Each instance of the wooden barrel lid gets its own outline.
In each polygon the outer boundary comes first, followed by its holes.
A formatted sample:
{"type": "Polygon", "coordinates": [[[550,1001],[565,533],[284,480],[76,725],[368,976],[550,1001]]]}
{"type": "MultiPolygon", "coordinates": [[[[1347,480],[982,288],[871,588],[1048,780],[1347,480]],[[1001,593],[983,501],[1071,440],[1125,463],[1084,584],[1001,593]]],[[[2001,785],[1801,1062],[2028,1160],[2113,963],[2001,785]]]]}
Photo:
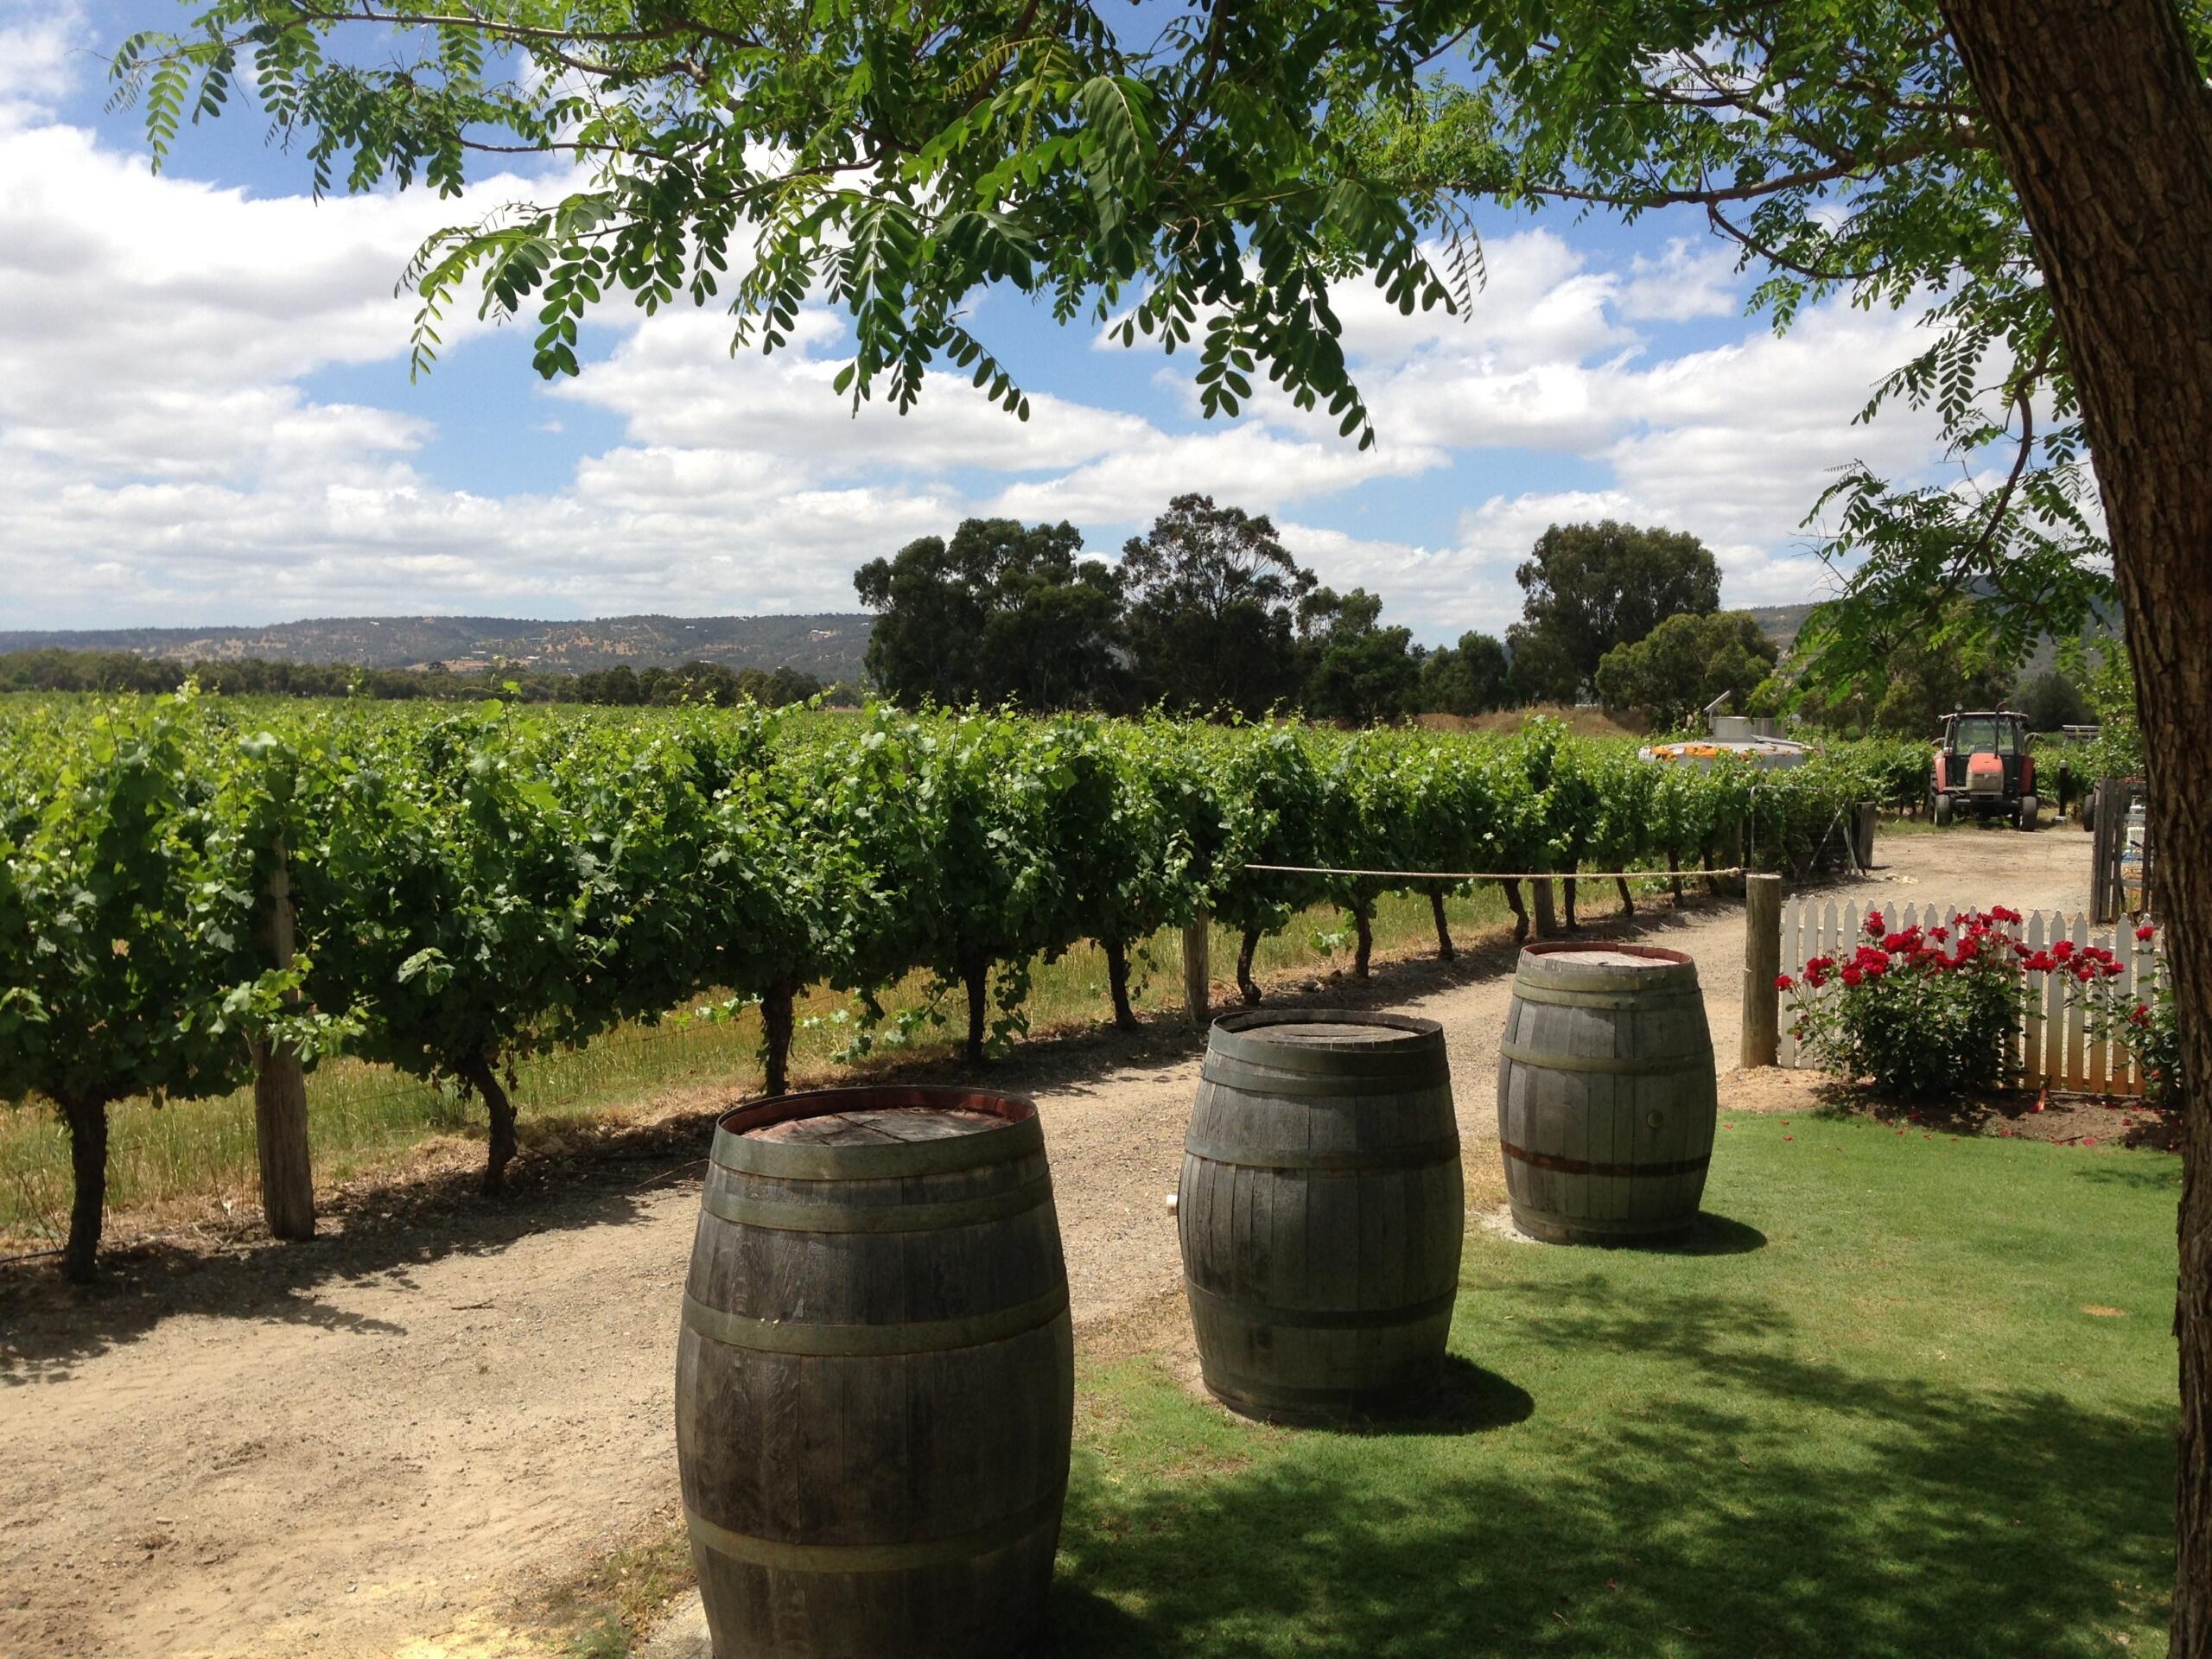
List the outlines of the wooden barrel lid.
{"type": "Polygon", "coordinates": [[[1408,1016],[1343,1010],[1240,1012],[1217,1020],[1211,1030],[1202,1078],[1234,1088],[1332,1095],[1394,1091],[1439,1084],[1449,1077],[1441,1026],[1435,1021],[1408,1016]]]}
{"type": "Polygon", "coordinates": [[[913,1107],[891,1109],[856,1109],[804,1118],[783,1120],[742,1131],[745,1136],[757,1141],[829,1146],[849,1146],[920,1142],[976,1133],[1001,1126],[1006,1120],[993,1114],[966,1108],[913,1107]]]}
{"type": "Polygon", "coordinates": [[[952,1087],[885,1086],[816,1090],[750,1102],[721,1117],[714,1137],[713,1161],[748,1173],[796,1179],[856,1179],[944,1172],[1015,1159],[1043,1147],[1042,1128],[1034,1103],[1025,1096],[952,1087]]]}
{"type": "Polygon", "coordinates": [[[1626,997],[1691,998],[1700,995],[1696,964],[1686,953],[1662,947],[1624,944],[1548,943],[1525,947],[1520,954],[1516,974],[1516,994],[1526,1000],[1548,1000],[1550,995],[1626,997]]]}

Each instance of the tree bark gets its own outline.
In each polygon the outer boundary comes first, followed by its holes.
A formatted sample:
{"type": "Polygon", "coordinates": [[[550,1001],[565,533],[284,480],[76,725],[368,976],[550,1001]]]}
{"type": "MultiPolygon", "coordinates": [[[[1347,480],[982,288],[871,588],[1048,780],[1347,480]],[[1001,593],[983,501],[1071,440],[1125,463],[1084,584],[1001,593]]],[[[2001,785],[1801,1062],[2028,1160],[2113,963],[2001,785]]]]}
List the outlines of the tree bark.
{"type": "Polygon", "coordinates": [[[73,1283],[89,1284],[96,1279],[98,1250],[103,1230],[108,1131],[107,1107],[105,1102],[63,1102],[60,1109],[70,1135],[73,1190],[69,1229],[63,1256],[64,1274],[73,1283]]]}
{"type": "Polygon", "coordinates": [[[966,960],[960,972],[965,988],[968,1009],[968,1027],[964,1053],[967,1063],[974,1066],[984,1064],[988,963],[988,958],[977,957],[966,960]]]}
{"type": "Polygon", "coordinates": [[[2176,1499],[2177,1579],[2170,1640],[2173,1659],[2212,1659],[2212,106],[2174,0],[1945,0],[1942,9],[1973,83],[1987,132],[2018,194],[2075,379],[2104,508],[2134,671],[2183,1058],[2183,1152],[2177,1317],[2181,1400],[2176,1499]]]}
{"type": "MultiPolygon", "coordinates": [[[[302,1242],[315,1235],[315,1217],[305,1074],[297,1053],[289,1045],[256,1040],[251,1045],[256,1067],[254,1090],[257,1152],[264,1219],[273,1237],[302,1242]]],[[[273,850],[275,860],[265,897],[264,942],[272,964],[281,970],[294,965],[295,927],[286,851],[281,838],[273,850]]],[[[297,992],[287,994],[287,1002],[297,1002],[297,992]]]]}
{"type": "Polygon", "coordinates": [[[1632,918],[1637,914],[1634,900],[1627,880],[1624,878],[1615,878],[1621,901],[1623,914],[1632,918]]]}
{"type": "Polygon", "coordinates": [[[1373,938],[1370,917],[1368,909],[1362,907],[1353,911],[1357,942],[1354,963],[1354,974],[1357,978],[1365,980],[1370,977],[1373,938]]]}
{"type": "Polygon", "coordinates": [[[498,1196],[503,1189],[504,1173],[518,1150],[516,1114],[511,1100],[493,1065],[480,1061],[461,1071],[459,1074],[484,1101],[490,1121],[486,1162],[480,1189],[486,1197],[498,1196]]]}
{"type": "Polygon", "coordinates": [[[1535,934],[1540,938],[1549,938],[1558,936],[1554,883],[1551,876],[1542,876],[1532,882],[1532,897],[1535,934]]]}
{"type": "Polygon", "coordinates": [[[1116,939],[1104,941],[1103,947],[1107,963],[1109,988],[1116,1025],[1122,1032],[1133,1033],[1139,1029],[1139,1023],[1129,1000],[1128,988],[1129,969],[1126,942],[1116,939]]]}
{"type": "Polygon", "coordinates": [[[1669,848],[1667,852],[1667,861],[1669,873],[1673,901],[1675,907],[1680,908],[1684,901],[1684,892],[1678,855],[1675,849],[1669,848]]]}
{"type": "Polygon", "coordinates": [[[1525,943],[1530,933],[1530,922],[1529,913],[1524,905],[1518,880],[1504,879],[1500,883],[1505,901],[1515,919],[1515,940],[1516,944],[1525,943]]]}
{"type": "Polygon", "coordinates": [[[270,1236],[285,1241],[304,1241],[314,1236],[315,1218],[304,1073],[296,1053],[287,1046],[270,1044],[257,1039],[249,1043],[255,1062],[254,1113],[261,1204],[270,1236]]]}
{"type": "Polygon", "coordinates": [[[1580,925],[1576,912],[1578,884],[1577,877],[1569,874],[1561,881],[1565,930],[1570,934],[1580,931],[1580,925]]]}
{"type": "Polygon", "coordinates": [[[1451,963],[1456,957],[1456,950],[1449,931],[1444,890],[1440,887],[1432,887],[1429,893],[1438,943],[1439,960],[1451,963]]]}
{"type": "Polygon", "coordinates": [[[1243,931],[1236,966],[1236,981],[1243,1001],[1247,1006],[1256,1007],[1262,1001],[1262,992],[1252,976],[1254,956],[1262,936],[1258,928],[1248,928],[1243,931]]]}
{"type": "Polygon", "coordinates": [[[798,988],[796,982],[787,978],[773,982],[762,995],[764,1091],[769,1096],[781,1096],[789,1090],[789,1062],[795,1027],[794,1003],[798,988]]]}

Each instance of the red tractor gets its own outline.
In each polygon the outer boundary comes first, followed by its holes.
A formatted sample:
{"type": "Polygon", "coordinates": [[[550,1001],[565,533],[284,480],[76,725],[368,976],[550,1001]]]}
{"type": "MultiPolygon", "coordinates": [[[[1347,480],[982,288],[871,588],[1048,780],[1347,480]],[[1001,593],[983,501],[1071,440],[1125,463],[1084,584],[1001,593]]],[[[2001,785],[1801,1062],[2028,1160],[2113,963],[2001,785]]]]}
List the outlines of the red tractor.
{"type": "Polygon", "coordinates": [[[1947,717],[1934,759],[1930,797],[1933,822],[1944,826],[1958,811],[1970,811],[1982,819],[2004,815],[2025,831],[2036,829],[2039,810],[2026,719],[2018,713],[2001,710],[1954,714],[1947,717]]]}

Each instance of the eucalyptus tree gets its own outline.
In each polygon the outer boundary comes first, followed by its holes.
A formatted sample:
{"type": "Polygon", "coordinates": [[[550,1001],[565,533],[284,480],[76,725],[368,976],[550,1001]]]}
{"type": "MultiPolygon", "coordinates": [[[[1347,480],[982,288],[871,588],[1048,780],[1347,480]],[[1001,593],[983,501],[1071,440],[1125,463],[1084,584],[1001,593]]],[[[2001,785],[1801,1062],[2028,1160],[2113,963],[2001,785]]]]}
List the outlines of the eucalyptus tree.
{"type": "Polygon", "coordinates": [[[934,366],[962,371],[1017,416],[1027,409],[1016,374],[972,327],[963,302],[995,283],[1045,297],[1057,316],[1194,348],[1205,410],[1236,413],[1262,374],[1368,444],[1376,434],[1340,344],[1334,284],[1363,270],[1399,307],[1471,302],[1472,255],[1437,270],[1421,247],[1425,229],[1467,252],[1469,203],[1698,212],[1761,278],[1754,297],[1784,327],[1821,298],[1929,308],[1926,346],[1872,388],[1869,413],[1898,401],[1934,409],[1970,479],[1958,488],[1914,488],[1849,465],[1826,499],[1851,598],[1807,649],[1828,674],[1851,676],[1898,616],[1942,623],[1948,599],[1973,595],[1957,626],[2009,646],[2044,630],[2069,638],[2116,585],[2144,708],[2152,818],[2165,852],[2189,1106],[2178,1313],[2183,1392],[2173,1650],[2212,1656],[2212,1115],[2200,1099],[2212,1066],[2212,333],[2202,327],[2212,258],[2212,15],[2200,0],[1412,0],[1400,5],[1192,3],[1161,22],[1074,0],[969,0],[954,9],[857,0],[720,4],[496,0],[460,11],[363,0],[219,0],[181,34],[133,36],[115,62],[124,93],[143,95],[157,161],[187,119],[251,98],[324,188],[417,181],[458,193],[471,153],[524,151],[574,161],[582,177],[550,204],[510,206],[431,238],[407,275],[423,300],[414,343],[422,365],[471,277],[493,312],[536,314],[540,371],[575,372],[580,318],[618,289],[643,304],[728,302],[736,345],[787,346],[810,296],[849,314],[855,346],[836,390],[910,406],[934,366]]]}

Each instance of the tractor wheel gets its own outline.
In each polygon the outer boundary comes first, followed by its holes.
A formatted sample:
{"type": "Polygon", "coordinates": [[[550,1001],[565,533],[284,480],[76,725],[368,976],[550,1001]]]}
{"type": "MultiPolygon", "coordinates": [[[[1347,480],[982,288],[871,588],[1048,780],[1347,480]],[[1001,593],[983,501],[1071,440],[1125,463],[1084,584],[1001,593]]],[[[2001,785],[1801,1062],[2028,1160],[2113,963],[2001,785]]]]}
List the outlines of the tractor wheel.
{"type": "Polygon", "coordinates": [[[2039,810],[2038,797],[2031,793],[2022,796],[2018,813],[2018,828],[2024,832],[2031,832],[2037,828],[2039,810]]]}
{"type": "Polygon", "coordinates": [[[1953,804],[1948,793],[1938,792],[1934,797],[1933,821],[1937,827],[1948,826],[1951,823],[1953,813],[1953,804]]]}

